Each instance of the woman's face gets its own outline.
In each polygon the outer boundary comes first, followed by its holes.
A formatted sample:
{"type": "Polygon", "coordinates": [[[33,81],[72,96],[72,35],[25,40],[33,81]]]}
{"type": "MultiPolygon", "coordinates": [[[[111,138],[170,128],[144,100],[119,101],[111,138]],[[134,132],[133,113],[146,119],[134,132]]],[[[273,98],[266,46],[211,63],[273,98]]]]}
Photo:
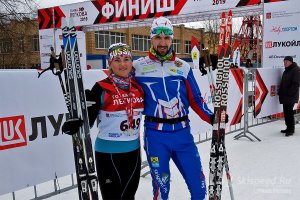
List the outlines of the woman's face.
{"type": "Polygon", "coordinates": [[[124,77],[128,77],[132,69],[132,60],[130,56],[126,55],[118,55],[113,58],[110,63],[110,68],[112,69],[113,73],[117,75],[118,76],[124,77]]]}

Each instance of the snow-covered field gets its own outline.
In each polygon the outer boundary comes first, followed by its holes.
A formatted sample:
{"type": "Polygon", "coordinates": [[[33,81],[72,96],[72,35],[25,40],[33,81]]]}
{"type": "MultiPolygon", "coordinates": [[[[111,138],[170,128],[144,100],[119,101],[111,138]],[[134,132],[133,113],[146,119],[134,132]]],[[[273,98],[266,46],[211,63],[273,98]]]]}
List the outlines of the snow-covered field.
{"type": "MultiPolygon", "coordinates": [[[[239,133],[234,133],[226,137],[226,145],[233,186],[235,200],[293,200],[300,199],[299,191],[300,185],[300,161],[299,157],[300,149],[300,124],[297,123],[294,136],[286,137],[279,131],[285,128],[283,120],[265,124],[251,128],[250,131],[260,138],[262,142],[251,142],[245,138],[236,141],[232,138],[239,133]]],[[[186,200],[190,199],[189,193],[185,184],[179,172],[171,161],[171,183],[170,200],[186,200]]],[[[140,184],[136,196],[136,200],[152,200],[152,193],[151,178],[149,175],[140,179],[140,184]]],[[[208,180],[208,173],[210,141],[203,143],[197,145],[202,159],[203,167],[208,180]]],[[[74,200],[78,199],[77,194],[77,189],[73,189],[55,196],[48,198],[48,200],[74,200]]],[[[30,188],[16,192],[16,200],[25,200],[34,198],[33,190],[30,188]]],[[[53,191],[53,182],[49,182],[38,186],[38,194],[41,195],[53,191]]],[[[226,200],[230,198],[226,176],[223,177],[223,186],[222,199],[226,200]]],[[[70,184],[70,177],[59,179],[61,189],[66,185],[70,184]]],[[[11,193],[6,195],[0,196],[0,200],[12,200],[11,193]]],[[[144,154],[142,159],[145,160],[144,154]]]]}

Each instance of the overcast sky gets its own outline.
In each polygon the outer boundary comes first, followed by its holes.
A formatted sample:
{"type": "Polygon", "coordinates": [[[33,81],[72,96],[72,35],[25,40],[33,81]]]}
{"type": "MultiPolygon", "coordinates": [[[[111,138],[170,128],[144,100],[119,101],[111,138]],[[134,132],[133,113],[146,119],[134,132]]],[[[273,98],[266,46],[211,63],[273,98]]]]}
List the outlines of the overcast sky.
{"type": "Polygon", "coordinates": [[[36,0],[40,7],[41,8],[45,8],[59,5],[63,5],[68,4],[80,2],[86,1],[88,0],[36,0]]]}

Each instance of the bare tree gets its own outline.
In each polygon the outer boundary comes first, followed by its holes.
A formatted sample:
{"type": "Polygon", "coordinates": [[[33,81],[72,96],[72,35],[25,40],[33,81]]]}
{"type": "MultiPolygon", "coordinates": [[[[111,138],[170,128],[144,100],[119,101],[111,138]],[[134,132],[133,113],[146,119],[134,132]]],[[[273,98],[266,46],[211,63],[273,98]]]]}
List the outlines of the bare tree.
{"type": "Polygon", "coordinates": [[[217,53],[219,31],[220,23],[221,23],[219,19],[215,19],[213,20],[208,20],[203,22],[203,23],[205,30],[205,39],[204,44],[207,44],[207,46],[205,47],[209,48],[210,52],[210,53],[215,54],[217,53]]]}
{"type": "Polygon", "coordinates": [[[30,43],[28,38],[33,34],[31,30],[38,29],[36,20],[37,16],[37,5],[34,0],[0,0],[0,65],[2,68],[5,67],[13,68],[15,66],[24,66],[25,60],[28,59],[28,55],[26,53],[26,46],[30,43]]]}

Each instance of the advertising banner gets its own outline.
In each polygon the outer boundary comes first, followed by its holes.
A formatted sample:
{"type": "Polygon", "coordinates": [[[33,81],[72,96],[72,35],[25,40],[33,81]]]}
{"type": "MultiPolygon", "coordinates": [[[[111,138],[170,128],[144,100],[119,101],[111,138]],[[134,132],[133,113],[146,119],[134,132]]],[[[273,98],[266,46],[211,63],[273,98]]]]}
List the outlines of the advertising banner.
{"type": "MultiPolygon", "coordinates": [[[[19,70],[17,71],[0,71],[0,89],[1,93],[0,100],[0,180],[0,195],[4,194],[44,182],[73,173],[75,172],[73,154],[72,141],[70,136],[62,134],[61,127],[66,118],[67,109],[58,78],[49,72],[44,73],[39,79],[37,70],[19,70]]],[[[242,83],[237,83],[240,75],[230,75],[230,87],[229,92],[228,107],[230,119],[228,124],[233,122],[238,123],[241,115],[240,106],[241,96],[236,94],[240,94],[242,83]]],[[[201,120],[191,108],[189,116],[191,123],[192,133],[205,137],[204,132],[211,131],[212,127],[211,125],[201,120]]],[[[201,76],[200,70],[193,70],[196,80],[199,85],[204,100],[213,112],[213,106],[208,81],[206,76],[201,76]]],[[[98,81],[106,77],[105,73],[101,70],[85,70],[83,73],[84,84],[85,88],[90,89],[98,81]]],[[[95,125],[91,131],[92,140],[94,140],[98,131],[95,125]]]]}
{"type": "MultiPolygon", "coordinates": [[[[37,71],[31,70],[19,71],[0,71],[0,89],[1,93],[0,100],[0,189],[0,195],[4,194],[47,181],[70,174],[75,172],[72,140],[70,136],[62,134],[61,127],[66,118],[67,110],[59,82],[58,78],[51,73],[45,73],[39,79],[37,71]]],[[[90,88],[98,81],[105,77],[104,73],[99,70],[84,71],[84,83],[86,88],[90,88]]],[[[91,135],[95,138],[98,131],[95,126],[91,131],[91,135]]]]}
{"type": "Polygon", "coordinates": [[[300,13],[299,0],[286,0],[288,1],[270,2],[264,4],[264,21],[263,54],[263,68],[272,68],[283,67],[283,60],[285,56],[292,56],[295,62],[300,63],[299,49],[300,45],[300,13]]]}
{"type": "Polygon", "coordinates": [[[46,8],[38,10],[39,26],[40,29],[59,28],[61,27],[61,18],[65,17],[68,22],[72,17],[76,26],[83,26],[97,24],[137,20],[141,20],[159,17],[160,16],[173,16],[215,11],[231,9],[238,7],[256,5],[260,4],[261,0],[203,0],[199,1],[177,0],[138,0],[134,1],[130,0],[117,0],[113,1],[97,0],[92,1],[87,1],[78,3],[59,6],[52,8],[46,8]]]}
{"type": "Polygon", "coordinates": [[[243,77],[244,73],[242,69],[230,69],[229,79],[228,98],[228,104],[227,113],[229,117],[229,123],[230,125],[234,125],[240,123],[243,115],[243,99],[244,89],[243,87],[244,81],[243,77]]]}
{"type": "Polygon", "coordinates": [[[263,68],[261,69],[257,69],[256,73],[255,86],[255,117],[260,118],[281,112],[282,112],[282,105],[279,104],[278,90],[280,83],[281,77],[284,69],[282,68],[273,69],[271,68],[263,68]]]}

